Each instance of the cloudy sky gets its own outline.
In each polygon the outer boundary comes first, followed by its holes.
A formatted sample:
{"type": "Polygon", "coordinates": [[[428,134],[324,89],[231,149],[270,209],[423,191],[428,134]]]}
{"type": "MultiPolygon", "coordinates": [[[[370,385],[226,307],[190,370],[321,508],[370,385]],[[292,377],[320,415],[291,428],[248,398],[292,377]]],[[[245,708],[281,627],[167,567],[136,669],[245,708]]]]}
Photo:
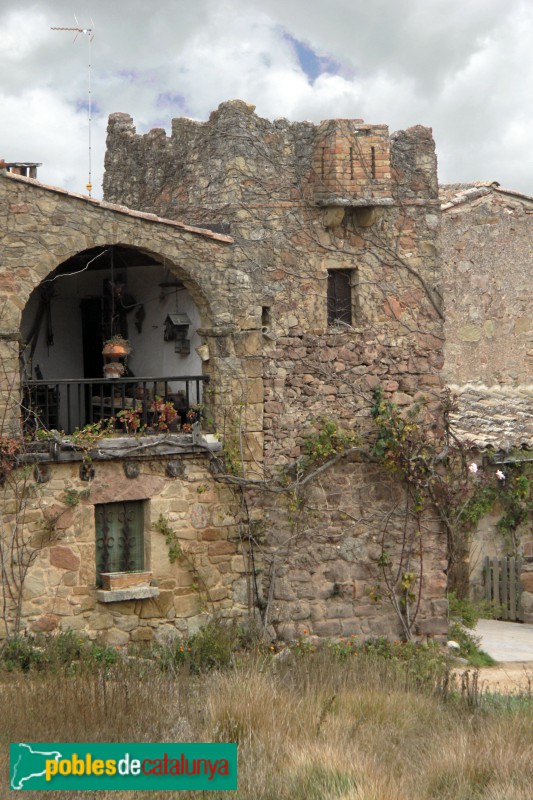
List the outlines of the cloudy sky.
{"type": "Polygon", "coordinates": [[[241,98],[256,105],[259,116],[317,121],[332,117],[364,118],[369,123],[387,123],[392,131],[419,123],[432,127],[437,146],[441,182],[496,180],[505,186],[533,195],[533,0],[194,0],[2,0],[0,11],[0,156],[9,161],[43,161],[38,177],[44,182],[83,192],[88,177],[88,83],[89,37],[51,30],[49,26],[73,26],[94,27],[92,46],[92,159],[93,195],[100,196],[107,117],[114,110],[131,113],[139,133],[158,126],[170,130],[170,120],[177,115],[203,119],[223,100],[241,98]]]}

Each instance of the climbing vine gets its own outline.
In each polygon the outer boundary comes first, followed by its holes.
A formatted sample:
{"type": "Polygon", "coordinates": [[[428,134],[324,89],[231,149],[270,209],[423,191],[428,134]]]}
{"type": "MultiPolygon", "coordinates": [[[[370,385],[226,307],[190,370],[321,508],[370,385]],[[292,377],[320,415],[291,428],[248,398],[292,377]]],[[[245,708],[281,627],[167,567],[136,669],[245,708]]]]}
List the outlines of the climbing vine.
{"type": "Polygon", "coordinates": [[[299,466],[305,472],[324,463],[355,445],[360,440],[356,434],[341,430],[335,420],[322,415],[315,423],[315,432],[307,437],[304,442],[304,456],[300,459],[299,466]]]}
{"type": "Polygon", "coordinates": [[[171,526],[168,519],[162,514],[160,514],[158,520],[153,526],[164,538],[168,549],[169,560],[171,564],[176,562],[182,557],[183,553],[177,534],[171,526]]]}
{"type": "Polygon", "coordinates": [[[17,455],[20,451],[21,447],[21,443],[20,438],[8,436],[0,436],[0,486],[4,484],[5,480],[15,467],[17,462],[17,455]]]}
{"type": "MultiPolygon", "coordinates": [[[[472,460],[472,452],[452,435],[449,423],[450,412],[454,409],[454,399],[447,391],[444,395],[442,423],[424,424],[422,417],[424,408],[420,402],[403,412],[385,398],[379,386],[375,391],[372,415],[379,433],[371,452],[389,471],[406,484],[411,504],[411,513],[419,514],[429,505],[436,509],[448,533],[449,576],[453,589],[457,579],[456,570],[468,544],[470,535],[484,515],[500,512],[497,528],[503,535],[510,550],[516,554],[518,549],[518,530],[533,510],[531,464],[517,461],[503,465],[506,471],[493,465],[494,454],[487,454],[481,466],[472,460]]],[[[400,586],[404,589],[413,583],[412,577],[401,576],[400,586]]],[[[382,561],[380,567],[389,566],[382,561]]]]}

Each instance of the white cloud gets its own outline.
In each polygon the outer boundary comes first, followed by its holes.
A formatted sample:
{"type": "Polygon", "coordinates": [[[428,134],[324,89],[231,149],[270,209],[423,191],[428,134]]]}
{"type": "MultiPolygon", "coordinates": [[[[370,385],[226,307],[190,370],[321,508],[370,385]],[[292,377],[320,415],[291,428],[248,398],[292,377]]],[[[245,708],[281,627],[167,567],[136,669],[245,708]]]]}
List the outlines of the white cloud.
{"type": "MultiPolygon", "coordinates": [[[[0,102],[2,110],[2,120],[18,121],[17,135],[11,138],[4,136],[0,126],[0,140],[2,144],[2,156],[7,161],[32,161],[46,163],[46,169],[39,170],[39,178],[44,182],[65,187],[73,191],[84,193],[88,177],[88,125],[85,113],[77,112],[73,106],[49,90],[41,89],[30,89],[15,96],[0,94],[0,102]]],[[[104,151],[105,124],[100,119],[94,127],[92,135],[96,142],[93,148],[93,158],[96,174],[100,177],[104,151]]]]}
{"type": "MultiPolygon", "coordinates": [[[[76,12],[81,26],[95,25],[92,48],[93,118],[93,184],[97,195],[102,173],[107,117],[113,110],[130,112],[140,132],[159,125],[170,131],[171,117],[183,114],[203,119],[224,100],[239,97],[256,105],[259,115],[319,121],[328,117],[361,117],[370,122],[388,123],[392,130],[420,123],[434,127],[442,180],[498,179],[504,185],[533,194],[533,164],[523,157],[533,133],[533,113],[531,109],[533,5],[525,0],[396,0],[331,0],[327,3],[304,0],[184,0],[160,0],[149,5],[143,0],[86,0],[76,12]],[[313,69],[337,63],[339,70],[306,75],[299,57],[314,59],[313,69]]],[[[87,179],[87,86],[89,49],[87,37],[49,30],[50,25],[75,25],[71,0],[35,0],[24,7],[14,0],[4,0],[0,14],[0,102],[0,158],[44,161],[39,178],[82,191],[87,179]]]]}

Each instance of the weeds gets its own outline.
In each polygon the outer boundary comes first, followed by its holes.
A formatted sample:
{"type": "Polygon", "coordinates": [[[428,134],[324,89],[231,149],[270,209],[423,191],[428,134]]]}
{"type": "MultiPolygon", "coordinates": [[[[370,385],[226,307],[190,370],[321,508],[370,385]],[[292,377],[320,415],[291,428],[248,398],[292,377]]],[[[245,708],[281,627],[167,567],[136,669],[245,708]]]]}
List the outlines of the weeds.
{"type": "Polygon", "coordinates": [[[163,535],[168,549],[168,554],[170,563],[174,563],[182,557],[183,553],[177,534],[171,526],[167,518],[161,513],[157,521],[153,526],[153,528],[163,535]]]}
{"type": "Polygon", "coordinates": [[[81,490],[81,491],[71,488],[66,488],[63,493],[63,500],[64,504],[71,508],[75,507],[79,504],[81,499],[84,499],[88,497],[90,493],[89,489],[81,490]]]}
{"type": "MultiPolygon", "coordinates": [[[[220,624],[182,643],[170,646],[166,653],[185,652],[178,658],[177,669],[161,669],[162,659],[145,652],[144,658],[121,658],[113,648],[81,642],[74,634],[19,640],[9,650],[11,660],[30,665],[26,673],[18,666],[0,675],[1,726],[0,731],[0,788],[7,794],[9,741],[239,741],[239,784],[235,800],[349,800],[497,800],[530,798],[533,779],[533,703],[530,698],[513,697],[509,702],[484,694],[471,671],[463,692],[446,671],[440,684],[448,681],[447,692],[436,692],[438,673],[427,665],[437,660],[432,648],[388,643],[381,638],[358,642],[356,637],[343,642],[296,651],[287,659],[277,659],[267,646],[253,653],[242,651],[242,635],[237,627],[220,624]],[[52,649],[64,672],[49,668],[52,649]],[[199,668],[187,669],[187,659],[199,668]],[[81,666],[69,671],[67,663],[81,666]]],[[[98,793],[102,800],[127,800],[129,794],[119,791],[98,793]]],[[[149,793],[150,800],[166,800],[166,794],[157,790],[149,793]]],[[[185,800],[193,800],[193,793],[179,792],[185,800]]],[[[220,800],[226,795],[213,791],[210,796],[220,800]]],[[[3,647],[3,664],[8,651],[3,647]]]]}
{"type": "Polygon", "coordinates": [[[156,647],[153,652],[158,662],[164,670],[173,670],[186,667],[193,674],[201,673],[216,669],[225,669],[234,663],[234,654],[238,646],[238,633],[236,627],[231,625],[226,625],[215,620],[207,624],[195,634],[187,638],[178,640],[168,645],[156,647]]]}
{"type": "Polygon", "coordinates": [[[52,636],[41,634],[20,636],[6,640],[0,648],[0,670],[28,672],[53,672],[68,670],[71,674],[77,669],[97,671],[103,666],[109,666],[116,663],[121,658],[116,649],[109,646],[88,641],[79,637],[71,630],[52,636]]]}

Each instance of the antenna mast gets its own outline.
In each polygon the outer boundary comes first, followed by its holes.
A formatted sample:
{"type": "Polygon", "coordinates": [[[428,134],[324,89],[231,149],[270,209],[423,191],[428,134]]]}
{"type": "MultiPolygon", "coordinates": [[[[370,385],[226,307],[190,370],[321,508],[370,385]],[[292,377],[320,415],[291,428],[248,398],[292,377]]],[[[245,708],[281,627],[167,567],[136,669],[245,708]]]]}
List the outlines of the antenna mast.
{"type": "Polygon", "coordinates": [[[91,197],[92,185],[92,145],[91,134],[92,112],[92,88],[91,83],[92,61],[92,41],[94,37],[94,24],[91,19],[92,28],[84,28],[80,27],[77,19],[75,16],[76,27],[50,27],[51,30],[68,31],[76,32],[73,41],[75,42],[80,33],[88,38],[89,57],[88,72],[88,181],[86,185],[87,192],[91,197]]]}

